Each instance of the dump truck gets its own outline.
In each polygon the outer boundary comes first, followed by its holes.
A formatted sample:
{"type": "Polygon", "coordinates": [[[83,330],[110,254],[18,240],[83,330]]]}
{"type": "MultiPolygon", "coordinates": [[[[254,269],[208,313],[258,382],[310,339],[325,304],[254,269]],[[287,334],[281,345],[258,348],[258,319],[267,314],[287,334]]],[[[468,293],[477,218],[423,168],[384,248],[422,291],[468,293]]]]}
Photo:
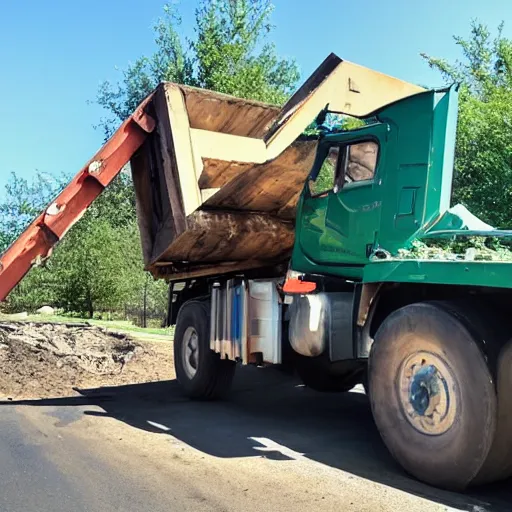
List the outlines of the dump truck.
{"type": "Polygon", "coordinates": [[[330,55],[282,108],[172,83],[159,84],[63,191],[0,258],[0,297],[2,301],[31,267],[47,259],[55,245],[124,166],[130,163],[145,265],[152,274],[169,282],[168,325],[175,325],[174,360],[176,374],[185,394],[194,399],[217,399],[228,393],[237,364],[292,365],[306,386],[321,392],[345,392],[360,384],[365,386],[377,428],[392,455],[408,473],[429,484],[453,490],[502,479],[512,475],[511,340],[508,318],[512,283],[512,263],[504,257],[481,258],[477,249],[488,250],[491,242],[505,248],[512,232],[493,229],[459,205],[451,206],[458,86],[428,90],[330,55]],[[480,245],[458,250],[466,240],[477,240],[480,245]]]}

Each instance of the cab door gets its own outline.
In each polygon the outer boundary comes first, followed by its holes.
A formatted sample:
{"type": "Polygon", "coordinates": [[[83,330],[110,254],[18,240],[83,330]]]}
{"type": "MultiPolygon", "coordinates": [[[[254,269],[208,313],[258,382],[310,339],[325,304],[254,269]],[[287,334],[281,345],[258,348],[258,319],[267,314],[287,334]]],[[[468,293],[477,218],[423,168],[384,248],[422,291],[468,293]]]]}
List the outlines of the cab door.
{"type": "Polygon", "coordinates": [[[366,263],[379,225],[381,202],[380,198],[378,168],[385,160],[385,141],[387,130],[385,125],[375,125],[325,138],[320,145],[314,170],[304,191],[298,215],[298,241],[302,253],[315,265],[348,265],[357,267],[366,263]]]}
{"type": "Polygon", "coordinates": [[[297,214],[297,237],[302,251],[307,258],[316,263],[320,263],[322,259],[320,255],[326,242],[326,221],[330,195],[334,188],[339,162],[339,155],[340,147],[337,143],[320,144],[312,171],[303,192],[297,214]]]}
{"type": "Polygon", "coordinates": [[[380,170],[385,168],[388,129],[386,124],[378,124],[366,128],[344,134],[340,139],[340,164],[337,171],[335,186],[330,195],[326,220],[326,229],[330,234],[331,239],[325,252],[324,263],[343,265],[365,265],[372,251],[379,228],[382,203],[382,178],[380,170]]]}

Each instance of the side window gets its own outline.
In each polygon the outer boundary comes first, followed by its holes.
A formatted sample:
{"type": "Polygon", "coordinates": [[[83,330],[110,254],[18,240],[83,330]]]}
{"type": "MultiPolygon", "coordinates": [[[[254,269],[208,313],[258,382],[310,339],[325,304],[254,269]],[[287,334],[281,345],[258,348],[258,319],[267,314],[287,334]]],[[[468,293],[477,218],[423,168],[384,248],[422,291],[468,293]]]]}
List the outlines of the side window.
{"type": "Polygon", "coordinates": [[[372,180],[375,174],[378,154],[378,143],[371,141],[364,141],[346,146],[345,153],[342,181],[341,185],[356,182],[372,180]]]}
{"type": "Polygon", "coordinates": [[[340,148],[337,146],[332,146],[329,150],[329,152],[323,163],[321,168],[315,180],[309,180],[309,186],[310,192],[312,196],[321,194],[333,189],[334,185],[339,156],[339,152],[340,148]]]}

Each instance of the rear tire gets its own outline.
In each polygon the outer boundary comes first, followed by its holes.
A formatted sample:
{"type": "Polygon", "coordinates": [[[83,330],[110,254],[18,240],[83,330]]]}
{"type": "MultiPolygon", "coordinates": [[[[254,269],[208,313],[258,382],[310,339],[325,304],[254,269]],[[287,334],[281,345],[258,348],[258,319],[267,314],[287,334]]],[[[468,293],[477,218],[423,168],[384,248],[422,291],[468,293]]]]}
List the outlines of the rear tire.
{"type": "Polygon", "coordinates": [[[369,367],[370,402],[376,423],[384,442],[394,457],[406,471],[423,481],[436,486],[452,490],[461,490],[470,484],[480,471],[489,453],[493,441],[496,425],[497,400],[492,377],[480,347],[477,331],[457,308],[445,303],[420,303],[407,306],[391,314],[378,329],[370,354],[369,367]]]}
{"type": "Polygon", "coordinates": [[[219,354],[210,349],[210,310],[208,302],[192,300],[183,305],[178,314],[174,339],[174,363],[177,378],[185,394],[192,399],[212,400],[224,397],[230,390],[236,366],[234,361],[222,360],[219,354]]]}

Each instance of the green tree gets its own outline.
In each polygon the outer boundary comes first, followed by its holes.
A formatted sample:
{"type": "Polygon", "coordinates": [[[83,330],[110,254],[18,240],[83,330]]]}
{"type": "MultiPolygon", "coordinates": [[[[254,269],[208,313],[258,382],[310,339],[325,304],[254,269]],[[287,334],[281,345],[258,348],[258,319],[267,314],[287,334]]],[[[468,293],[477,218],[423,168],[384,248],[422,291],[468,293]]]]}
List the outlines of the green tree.
{"type": "Polygon", "coordinates": [[[126,305],[125,310],[128,317],[136,322],[143,327],[161,327],[166,316],[167,310],[167,304],[169,289],[167,283],[161,279],[155,280],[147,271],[139,280],[139,286],[135,287],[132,295],[126,305]]]}
{"type": "Polygon", "coordinates": [[[484,24],[473,21],[469,38],[455,37],[455,42],[462,52],[462,59],[452,63],[442,59],[422,54],[430,66],[440,72],[447,82],[461,82],[459,117],[457,136],[454,185],[454,200],[463,203],[474,213],[497,227],[512,227],[512,214],[508,205],[512,197],[512,41],[503,36],[503,23],[499,26],[496,36],[492,37],[491,33],[484,24]]]}
{"type": "Polygon", "coordinates": [[[191,39],[184,38],[180,33],[181,18],[177,9],[169,5],[164,6],[164,14],[154,26],[156,50],[152,56],[139,58],[122,72],[122,80],[116,84],[105,82],[98,88],[97,103],[107,110],[109,117],[101,123],[107,137],[121,121],[128,117],[144,97],[162,81],[169,81],[209,89],[239,97],[277,104],[283,104],[293,91],[299,78],[298,68],[294,60],[278,58],[275,46],[269,39],[272,29],[270,19],[274,6],[269,0],[201,0],[195,14],[195,36],[191,39]]]}
{"type": "Polygon", "coordinates": [[[105,219],[98,218],[91,222],[81,222],[76,225],[57,247],[46,268],[47,278],[55,294],[54,305],[69,311],[76,311],[92,317],[95,311],[120,311],[132,294],[134,287],[140,286],[140,275],[142,271],[140,249],[132,223],[123,228],[113,226],[105,219]]]}
{"type": "Polygon", "coordinates": [[[4,306],[9,312],[34,311],[43,305],[51,305],[55,306],[58,302],[57,285],[59,277],[54,273],[48,272],[47,267],[35,267],[30,270],[28,274],[9,295],[4,306]]]}
{"type": "Polygon", "coordinates": [[[97,220],[106,220],[113,228],[123,228],[130,224],[134,227],[136,223],[136,206],[134,190],[130,174],[125,169],[115,178],[87,210],[80,222],[87,223],[94,222],[97,220]]]}
{"type": "MultiPolygon", "coordinates": [[[[135,212],[135,201],[129,175],[122,172],[88,210],[84,216],[56,247],[51,258],[41,267],[33,268],[9,296],[9,309],[14,310],[34,310],[44,304],[61,307],[68,311],[77,311],[91,315],[95,311],[123,309],[126,302],[136,295],[136,287],[142,287],[145,279],[135,212]]],[[[58,180],[47,174],[39,173],[30,181],[19,177],[13,173],[6,187],[6,198],[0,205],[0,242],[3,250],[18,237],[25,228],[52,200],[69,179],[62,178],[58,180]]]]}
{"type": "MultiPolygon", "coordinates": [[[[70,180],[71,176],[64,176],[56,177],[49,173],[36,172],[35,176],[30,180],[19,177],[16,173],[12,173],[5,188],[4,199],[0,204],[0,254],[4,251],[44,209],[66,185],[70,180]]],[[[107,219],[113,227],[125,227],[128,223],[136,223],[135,197],[129,173],[121,172],[86,212],[84,222],[91,222],[96,219],[107,219]]]]}
{"type": "Polygon", "coordinates": [[[64,178],[56,178],[47,173],[37,172],[34,178],[30,181],[20,177],[12,173],[6,185],[5,192],[5,198],[0,204],[0,254],[18,237],[29,223],[35,218],[60,190],[64,184],[64,178]]]}
{"type": "MultiPolygon", "coordinates": [[[[64,178],[55,178],[47,173],[37,172],[34,178],[28,180],[12,173],[5,187],[4,198],[0,205],[0,254],[4,251],[14,242],[27,226],[31,222],[35,219],[64,185],[64,178]]],[[[52,288],[49,284],[47,274],[40,268],[32,271],[27,279],[22,281],[9,297],[8,308],[12,310],[35,309],[44,304],[53,303],[55,296],[52,288]]]]}

